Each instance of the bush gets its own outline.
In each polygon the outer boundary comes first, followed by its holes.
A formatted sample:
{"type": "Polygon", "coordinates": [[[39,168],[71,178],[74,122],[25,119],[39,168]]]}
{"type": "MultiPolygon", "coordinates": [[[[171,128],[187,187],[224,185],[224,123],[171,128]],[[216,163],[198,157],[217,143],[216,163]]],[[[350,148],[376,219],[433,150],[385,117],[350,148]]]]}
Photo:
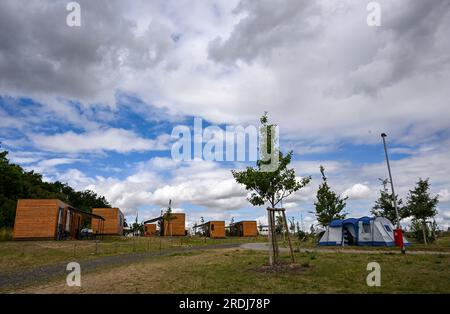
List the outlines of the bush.
{"type": "Polygon", "coordinates": [[[10,228],[0,228],[0,241],[8,241],[12,240],[13,230],[10,228]]]}
{"type": "MultiPolygon", "coordinates": [[[[424,243],[423,234],[423,224],[420,220],[413,219],[411,223],[410,230],[410,236],[416,240],[416,242],[420,243],[424,243]]],[[[426,229],[425,233],[426,235],[427,243],[432,243],[436,240],[438,232],[437,225],[434,220],[432,223],[428,222],[426,224],[426,229]]]]}

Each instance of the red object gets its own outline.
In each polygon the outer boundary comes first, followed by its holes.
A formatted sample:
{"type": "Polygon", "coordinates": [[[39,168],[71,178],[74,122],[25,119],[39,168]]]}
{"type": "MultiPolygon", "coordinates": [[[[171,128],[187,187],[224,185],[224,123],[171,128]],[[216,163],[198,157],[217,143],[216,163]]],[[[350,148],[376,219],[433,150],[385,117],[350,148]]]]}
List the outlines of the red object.
{"type": "Polygon", "coordinates": [[[403,238],[403,233],[402,229],[394,229],[394,238],[396,246],[401,247],[405,246],[404,245],[403,238]]]}

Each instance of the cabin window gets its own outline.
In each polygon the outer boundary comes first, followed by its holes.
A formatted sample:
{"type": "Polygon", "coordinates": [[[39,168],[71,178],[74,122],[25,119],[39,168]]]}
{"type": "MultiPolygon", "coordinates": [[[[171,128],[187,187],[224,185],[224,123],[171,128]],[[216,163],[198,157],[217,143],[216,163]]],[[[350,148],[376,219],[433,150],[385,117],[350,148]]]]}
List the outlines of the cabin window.
{"type": "Polygon", "coordinates": [[[363,233],[370,233],[371,229],[370,231],[370,224],[363,224],[363,228],[361,229],[363,229],[363,233]]]}
{"type": "Polygon", "coordinates": [[[384,225],[385,229],[389,232],[392,232],[392,228],[391,230],[390,226],[386,225],[384,225]]]}
{"type": "Polygon", "coordinates": [[[211,224],[211,231],[214,231],[214,224],[211,224]]]}

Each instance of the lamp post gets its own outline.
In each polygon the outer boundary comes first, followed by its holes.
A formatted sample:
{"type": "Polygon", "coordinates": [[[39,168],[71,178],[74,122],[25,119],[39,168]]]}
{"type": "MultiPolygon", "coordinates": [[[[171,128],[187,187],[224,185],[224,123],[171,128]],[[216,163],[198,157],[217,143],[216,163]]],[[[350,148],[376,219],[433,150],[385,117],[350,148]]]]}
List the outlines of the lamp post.
{"type": "Polygon", "coordinates": [[[381,135],[383,142],[385,153],[390,182],[391,186],[392,195],[392,199],[395,211],[397,221],[396,225],[396,229],[397,230],[393,231],[397,233],[396,242],[397,245],[401,246],[401,249],[402,253],[405,253],[405,247],[403,241],[403,235],[401,227],[400,222],[397,204],[395,195],[396,196],[394,188],[390,166],[388,154],[387,149],[386,140],[384,139],[388,136],[384,133],[381,134],[381,135]]]}

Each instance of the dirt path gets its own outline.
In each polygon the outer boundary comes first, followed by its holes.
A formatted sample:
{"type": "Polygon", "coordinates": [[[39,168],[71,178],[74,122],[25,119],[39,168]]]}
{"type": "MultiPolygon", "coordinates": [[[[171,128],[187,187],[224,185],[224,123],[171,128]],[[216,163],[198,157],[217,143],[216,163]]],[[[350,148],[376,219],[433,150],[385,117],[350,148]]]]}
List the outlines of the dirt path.
{"type": "MultiPolygon", "coordinates": [[[[344,249],[338,248],[334,249],[306,248],[300,248],[300,252],[305,253],[311,252],[328,253],[334,253],[357,254],[401,254],[401,251],[381,250],[368,250],[348,249],[344,249]]],[[[269,251],[269,243],[244,243],[246,244],[241,244],[240,248],[245,249],[263,251],[269,251]]],[[[446,255],[450,255],[450,252],[428,251],[409,251],[407,250],[406,254],[417,255],[440,255],[438,254],[446,255]]],[[[288,252],[290,248],[278,248],[282,252],[288,252]]]]}
{"type": "MultiPolygon", "coordinates": [[[[90,272],[101,267],[118,266],[142,261],[147,259],[174,254],[186,253],[196,251],[215,249],[235,248],[239,248],[240,244],[216,244],[186,248],[173,249],[169,249],[161,251],[125,254],[101,257],[94,259],[79,261],[83,273],[90,272]]],[[[48,281],[52,279],[63,278],[68,274],[66,268],[68,261],[37,267],[29,268],[19,271],[8,273],[0,273],[0,291],[13,289],[36,283],[40,283],[48,281]]]]}

